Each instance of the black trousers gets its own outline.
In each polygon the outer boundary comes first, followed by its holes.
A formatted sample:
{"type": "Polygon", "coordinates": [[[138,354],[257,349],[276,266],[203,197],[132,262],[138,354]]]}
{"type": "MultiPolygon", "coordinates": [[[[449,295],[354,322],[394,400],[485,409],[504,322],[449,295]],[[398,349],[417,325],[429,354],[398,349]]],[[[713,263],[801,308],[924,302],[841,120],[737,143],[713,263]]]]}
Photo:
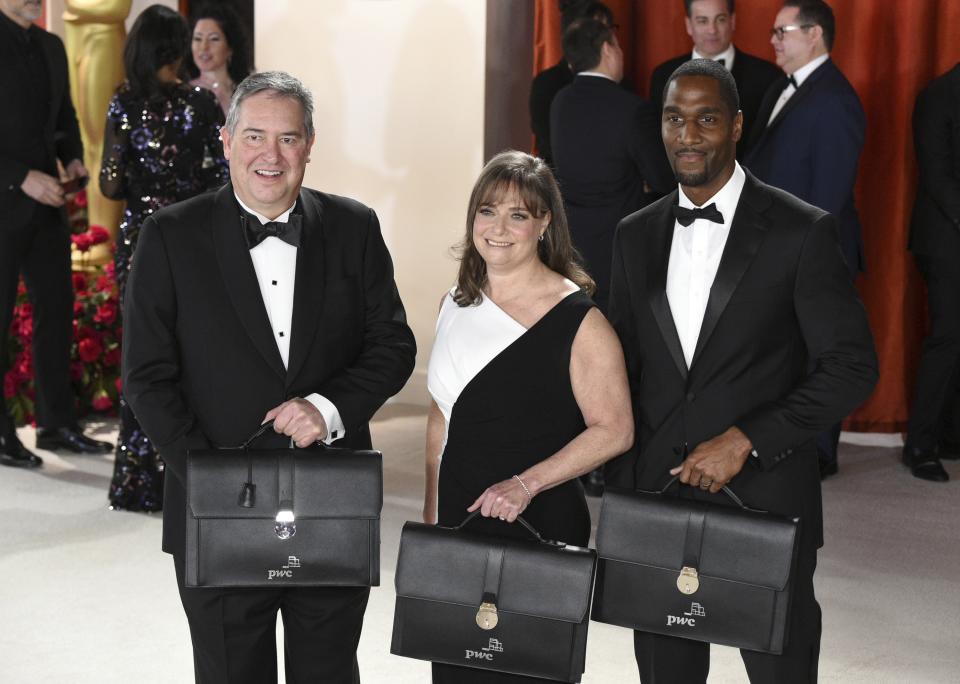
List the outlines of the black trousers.
{"type": "Polygon", "coordinates": [[[906,442],[908,447],[931,450],[938,445],[943,435],[945,420],[953,409],[960,370],[960,273],[953,259],[916,255],[916,262],[927,284],[930,333],[924,340],[916,384],[915,397],[909,418],[906,442]]]}
{"type": "MultiPolygon", "coordinates": [[[[794,597],[791,607],[788,643],[781,656],[745,650],[740,651],[750,682],[754,684],[814,684],[817,680],[821,626],[821,612],[814,593],[813,576],[816,564],[816,551],[801,552],[798,564],[794,597]]],[[[702,684],[706,682],[710,663],[710,644],[674,637],[641,632],[634,632],[634,644],[641,682],[645,684],[702,684]]]]}
{"type": "Polygon", "coordinates": [[[277,684],[276,617],[279,611],[284,625],[285,679],[287,684],[359,684],[360,680],[356,654],[370,588],[300,588],[228,590],[184,587],[184,562],[175,556],[174,561],[182,604],[190,626],[194,657],[195,681],[199,684],[277,684]]]}
{"type": "MultiPolygon", "coordinates": [[[[62,210],[37,204],[29,222],[19,226],[6,225],[0,216],[0,379],[7,370],[8,348],[8,334],[17,292],[18,279],[22,273],[33,308],[33,358],[36,393],[35,412],[38,426],[53,428],[72,426],[75,422],[74,400],[69,377],[70,349],[73,337],[72,326],[74,293],[72,289],[69,230],[62,210]]],[[[0,434],[8,434],[13,428],[5,399],[0,395],[0,434]]]]}

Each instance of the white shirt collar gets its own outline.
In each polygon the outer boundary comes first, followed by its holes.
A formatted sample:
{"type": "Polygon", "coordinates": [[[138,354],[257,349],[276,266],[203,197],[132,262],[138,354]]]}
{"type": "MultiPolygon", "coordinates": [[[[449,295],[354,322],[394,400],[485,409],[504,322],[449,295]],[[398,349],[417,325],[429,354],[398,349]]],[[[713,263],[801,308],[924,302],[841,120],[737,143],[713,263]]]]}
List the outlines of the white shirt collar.
{"type": "Polygon", "coordinates": [[[818,57],[799,68],[792,74],[799,88],[803,83],[815,70],[829,59],[830,55],[828,53],[818,57]]]}
{"type": "MultiPolygon", "coordinates": [[[[730,228],[745,182],[745,173],[737,161],[735,163],[735,168],[731,177],[723,187],[713,196],[705,201],[701,206],[708,206],[712,203],[716,204],[717,208],[723,216],[725,227],[730,228]]],[[[693,208],[697,207],[685,194],[681,186],[679,192],[679,206],[686,208],[693,208]]]]}
{"type": "Polygon", "coordinates": [[[598,72],[590,71],[583,71],[576,74],[578,76],[585,76],[605,78],[613,82],[615,82],[613,78],[606,74],[598,72]]]}
{"type": "MultiPolygon", "coordinates": [[[[270,219],[248,207],[239,197],[235,191],[235,196],[241,207],[247,212],[258,218],[263,225],[271,221],[270,219]]],[[[296,205],[296,201],[291,207],[276,218],[272,220],[279,223],[284,223],[288,222],[290,214],[296,205]]]]}
{"type": "Polygon", "coordinates": [[[724,52],[718,54],[713,57],[706,57],[702,55],[694,48],[692,52],[692,59],[711,59],[716,60],[723,59],[725,68],[731,72],[735,57],[735,48],[732,41],[724,52]]]}

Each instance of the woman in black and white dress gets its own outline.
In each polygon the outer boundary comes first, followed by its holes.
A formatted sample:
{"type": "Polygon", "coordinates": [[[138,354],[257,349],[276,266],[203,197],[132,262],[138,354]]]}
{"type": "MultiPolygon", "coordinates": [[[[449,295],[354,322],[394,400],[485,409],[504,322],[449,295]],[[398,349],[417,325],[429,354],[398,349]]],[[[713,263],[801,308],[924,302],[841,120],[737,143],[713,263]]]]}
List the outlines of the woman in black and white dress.
{"type": "MultiPolygon", "coordinates": [[[[521,513],[544,537],[586,547],[590,537],[590,516],[578,477],[630,448],[633,440],[633,420],[622,350],[616,334],[588,296],[595,285],[579,264],[570,239],[558,186],[544,161],[514,150],[497,155],[484,168],[471,194],[457,286],[443,297],[428,373],[428,386],[433,398],[427,425],[424,521],[457,526],[471,512],[479,509],[483,517],[476,529],[497,535],[524,536],[525,532],[512,524],[521,513]]],[[[531,679],[434,663],[433,682],[444,683],[527,681],[531,679]]]]}

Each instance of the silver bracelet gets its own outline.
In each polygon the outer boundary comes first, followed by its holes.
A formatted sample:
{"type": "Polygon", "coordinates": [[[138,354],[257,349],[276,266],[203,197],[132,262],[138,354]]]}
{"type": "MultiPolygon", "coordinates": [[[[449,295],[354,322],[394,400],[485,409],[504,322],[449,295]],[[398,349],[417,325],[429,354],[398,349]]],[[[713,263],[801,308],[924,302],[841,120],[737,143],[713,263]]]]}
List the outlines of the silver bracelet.
{"type": "Polygon", "coordinates": [[[519,482],[525,493],[528,498],[528,502],[532,501],[532,497],[531,492],[519,476],[519,475],[512,476],[519,482]]]}

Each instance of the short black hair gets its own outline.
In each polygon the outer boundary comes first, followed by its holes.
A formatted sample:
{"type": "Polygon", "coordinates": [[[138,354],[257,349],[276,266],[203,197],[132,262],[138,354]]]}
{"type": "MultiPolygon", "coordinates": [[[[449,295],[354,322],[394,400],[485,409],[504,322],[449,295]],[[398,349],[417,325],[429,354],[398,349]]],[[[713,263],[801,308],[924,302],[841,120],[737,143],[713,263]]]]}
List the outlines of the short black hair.
{"type": "MultiPolygon", "coordinates": [[[[238,84],[253,71],[249,36],[236,11],[230,6],[221,2],[207,2],[191,13],[190,31],[192,40],[192,34],[199,20],[204,19],[210,19],[216,22],[223,34],[227,44],[232,53],[227,65],[227,70],[234,85],[238,84]]],[[[193,79],[199,76],[199,70],[193,59],[192,50],[188,50],[186,61],[187,71],[193,79]]]]}
{"type": "Polygon", "coordinates": [[[824,43],[828,52],[832,50],[835,37],[835,18],[832,8],[823,0],[787,0],[782,7],[794,7],[798,9],[797,21],[801,24],[808,24],[820,26],[823,32],[824,43]]]}
{"type": "Polygon", "coordinates": [[[589,70],[598,66],[602,57],[602,47],[604,43],[612,43],[614,36],[612,27],[593,17],[581,17],[573,22],[564,33],[562,43],[564,57],[574,73],[578,73],[589,70]]]}
{"type": "MultiPolygon", "coordinates": [[[[692,4],[697,0],[684,0],[685,7],[687,16],[691,16],[691,12],[692,4]]],[[[735,0],[727,0],[728,12],[730,14],[735,14],[735,0]]]]}
{"type": "Polygon", "coordinates": [[[177,12],[163,5],[154,4],[142,11],[135,21],[125,42],[123,53],[123,60],[130,89],[134,95],[142,97],[151,97],[160,93],[162,85],[157,78],[157,73],[162,67],[176,63],[178,59],[184,59],[189,52],[189,30],[185,19],[177,12]]]}
{"type": "Polygon", "coordinates": [[[591,17],[599,19],[608,25],[613,25],[613,13],[605,3],[598,0],[557,0],[561,16],[561,36],[567,29],[576,19],[583,17],[591,17]]]}
{"type": "Polygon", "coordinates": [[[701,76],[711,78],[718,82],[721,97],[728,109],[732,118],[740,109],[739,95],[735,80],[728,70],[713,59],[693,59],[684,63],[675,70],[668,79],[662,95],[662,100],[666,102],[666,94],[671,83],[681,77],[688,76],[701,76]]]}

